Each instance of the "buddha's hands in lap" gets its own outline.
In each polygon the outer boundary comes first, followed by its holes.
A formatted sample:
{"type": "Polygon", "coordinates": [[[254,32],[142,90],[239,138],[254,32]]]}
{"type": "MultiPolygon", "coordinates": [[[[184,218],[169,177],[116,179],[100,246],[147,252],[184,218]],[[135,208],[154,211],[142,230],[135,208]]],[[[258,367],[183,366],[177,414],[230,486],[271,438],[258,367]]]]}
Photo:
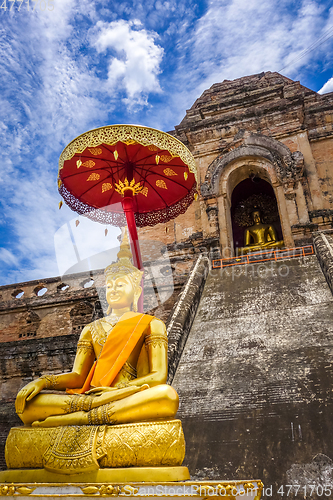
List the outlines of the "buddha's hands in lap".
{"type": "Polygon", "coordinates": [[[16,413],[19,414],[23,413],[26,403],[38,394],[44,389],[46,384],[44,379],[38,379],[37,380],[30,382],[19,391],[15,403],[16,413]]]}
{"type": "Polygon", "coordinates": [[[118,401],[138,392],[145,391],[143,390],[149,389],[149,384],[145,384],[141,386],[131,386],[124,388],[119,389],[115,387],[97,387],[90,390],[85,393],[86,395],[90,395],[94,396],[94,401],[92,406],[94,407],[114,401],[118,401]]]}
{"type": "Polygon", "coordinates": [[[102,386],[104,387],[95,387],[84,393],[87,395],[89,395],[98,396],[107,392],[112,392],[116,393],[119,389],[116,387],[106,387],[102,386]]]}
{"type": "MultiPolygon", "coordinates": [[[[92,404],[92,409],[102,405],[121,400],[136,393],[149,389],[148,383],[141,386],[133,386],[120,389],[112,387],[99,387],[92,389],[84,394],[94,396],[92,404]]],[[[42,421],[36,421],[32,423],[32,427],[51,427],[65,425],[88,425],[89,421],[87,417],[88,413],[84,411],[79,411],[69,414],[51,416],[42,421]]]]}

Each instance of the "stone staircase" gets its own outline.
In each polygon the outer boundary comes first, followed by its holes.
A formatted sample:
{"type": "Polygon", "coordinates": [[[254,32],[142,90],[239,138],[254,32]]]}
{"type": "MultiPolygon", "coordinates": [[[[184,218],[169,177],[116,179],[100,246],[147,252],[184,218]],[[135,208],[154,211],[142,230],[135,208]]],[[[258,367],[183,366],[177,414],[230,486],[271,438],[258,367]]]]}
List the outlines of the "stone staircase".
{"type": "Polygon", "coordinates": [[[209,272],[196,314],[172,384],[179,394],[181,403],[178,415],[182,418],[187,446],[186,464],[194,477],[237,479],[247,477],[259,477],[267,484],[287,484],[296,463],[306,466],[319,453],[333,457],[333,403],[332,399],[333,377],[333,298],[317,257],[309,257],[215,270],[209,272]]]}

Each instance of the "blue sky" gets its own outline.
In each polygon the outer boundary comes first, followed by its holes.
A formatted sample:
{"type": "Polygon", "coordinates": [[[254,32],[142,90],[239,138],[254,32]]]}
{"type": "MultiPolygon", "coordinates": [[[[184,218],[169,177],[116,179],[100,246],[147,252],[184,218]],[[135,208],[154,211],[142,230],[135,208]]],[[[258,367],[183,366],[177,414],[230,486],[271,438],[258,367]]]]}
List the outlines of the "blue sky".
{"type": "MultiPolygon", "coordinates": [[[[56,181],[59,155],[66,144],[78,135],[92,128],[115,123],[137,123],[169,131],[180,122],[186,111],[206,88],[217,82],[266,71],[278,71],[320,93],[333,91],[333,1],[239,0],[166,0],[127,1],[45,0],[14,2],[0,0],[0,69],[0,131],[1,149],[0,172],[1,197],[0,240],[0,285],[59,275],[53,237],[64,224],[76,217],[65,205],[59,212],[56,181]]],[[[104,236],[104,226],[91,229],[104,237],[100,249],[111,243],[104,236]]]]}

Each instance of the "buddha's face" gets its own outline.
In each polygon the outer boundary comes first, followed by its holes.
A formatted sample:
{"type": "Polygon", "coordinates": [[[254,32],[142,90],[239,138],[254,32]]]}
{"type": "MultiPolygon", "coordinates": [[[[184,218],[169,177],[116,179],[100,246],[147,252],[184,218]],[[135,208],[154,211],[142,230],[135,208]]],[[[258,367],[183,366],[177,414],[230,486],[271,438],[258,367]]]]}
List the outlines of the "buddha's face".
{"type": "Polygon", "coordinates": [[[131,281],[129,277],[125,275],[118,275],[113,278],[109,278],[106,282],[106,298],[108,303],[112,309],[122,309],[128,307],[130,307],[133,302],[136,292],[131,281]]]}
{"type": "Polygon", "coordinates": [[[260,211],[255,211],[252,213],[252,217],[255,224],[260,224],[261,220],[261,218],[260,211]]]}

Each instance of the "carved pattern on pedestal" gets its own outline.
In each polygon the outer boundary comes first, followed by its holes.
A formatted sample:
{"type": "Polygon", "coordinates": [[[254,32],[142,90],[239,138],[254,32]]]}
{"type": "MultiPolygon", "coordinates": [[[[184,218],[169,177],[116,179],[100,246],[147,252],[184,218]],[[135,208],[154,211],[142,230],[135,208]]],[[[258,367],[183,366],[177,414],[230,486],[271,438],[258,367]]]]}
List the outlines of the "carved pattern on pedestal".
{"type": "Polygon", "coordinates": [[[102,496],[118,496],[121,491],[121,490],[119,486],[105,485],[98,486],[92,485],[90,486],[82,487],[81,489],[84,494],[87,495],[98,495],[98,494],[102,496]]]}
{"type": "Polygon", "coordinates": [[[85,470],[91,470],[100,468],[166,466],[179,466],[183,462],[185,454],[185,442],[180,419],[155,422],[146,422],[108,426],[74,426],[55,428],[12,428],[6,443],[6,458],[8,469],[14,469],[27,468],[36,469],[45,467],[49,470],[70,474],[85,470]]]}
{"type": "Polygon", "coordinates": [[[149,422],[138,424],[126,424],[122,426],[109,427],[105,436],[105,447],[108,451],[106,456],[101,460],[100,464],[102,467],[151,466],[173,466],[180,465],[184,459],[185,451],[185,443],[181,424],[182,423],[178,420],[163,422],[149,422]]]}
{"type": "MultiPolygon", "coordinates": [[[[175,485],[178,491],[186,491],[185,498],[191,498],[218,499],[223,498],[227,500],[231,500],[243,497],[245,493],[255,500],[260,500],[264,484],[259,480],[254,480],[246,481],[200,481],[158,483],[156,482],[131,482],[114,484],[110,483],[59,483],[50,487],[57,489],[62,488],[63,492],[55,491],[55,496],[61,498],[81,497],[81,494],[63,491],[74,486],[80,487],[83,496],[110,497],[129,497],[129,498],[146,496],[147,497],[161,497],[161,493],[154,490],[158,484],[166,492],[166,496],[170,497],[174,497],[175,485]]],[[[38,488],[46,485],[38,483],[30,484],[20,484],[0,484],[0,496],[29,496],[33,498],[42,498],[38,488]]]]}
{"type": "Polygon", "coordinates": [[[5,484],[1,484],[0,487],[0,496],[12,496],[17,495],[26,496],[31,494],[36,488],[29,486],[23,485],[5,484]]]}

